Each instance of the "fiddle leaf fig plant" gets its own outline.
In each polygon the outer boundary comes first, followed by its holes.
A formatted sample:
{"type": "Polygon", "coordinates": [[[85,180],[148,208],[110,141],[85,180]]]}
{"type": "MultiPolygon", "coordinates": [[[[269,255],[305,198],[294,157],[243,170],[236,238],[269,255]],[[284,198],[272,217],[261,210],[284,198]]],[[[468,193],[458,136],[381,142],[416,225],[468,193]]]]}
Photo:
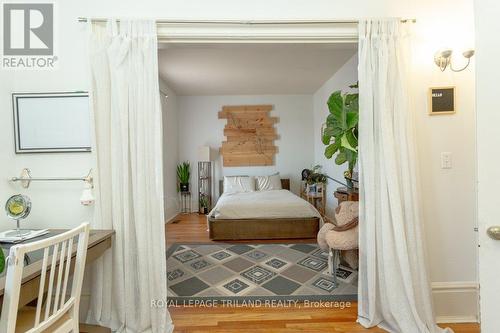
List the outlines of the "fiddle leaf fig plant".
{"type": "MultiPolygon", "coordinates": [[[[327,117],[325,125],[322,132],[322,142],[326,146],[324,154],[326,158],[330,159],[335,155],[335,162],[337,165],[348,164],[348,168],[344,173],[345,178],[349,180],[352,178],[353,171],[357,161],[358,153],[358,132],[359,110],[359,93],[343,93],[339,90],[332,93],[327,102],[329,113],[327,117]]],[[[351,85],[350,88],[358,88],[357,82],[355,85],[351,85]]]]}

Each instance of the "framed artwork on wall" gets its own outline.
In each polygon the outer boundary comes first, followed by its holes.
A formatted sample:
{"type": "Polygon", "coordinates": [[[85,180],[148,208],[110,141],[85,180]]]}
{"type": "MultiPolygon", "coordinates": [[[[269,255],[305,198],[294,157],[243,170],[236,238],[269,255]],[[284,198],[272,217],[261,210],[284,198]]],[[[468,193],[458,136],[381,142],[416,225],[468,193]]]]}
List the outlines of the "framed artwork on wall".
{"type": "Polygon", "coordinates": [[[456,111],[456,95],[454,86],[449,86],[447,87],[433,87],[429,88],[429,97],[428,95],[429,103],[428,109],[430,115],[435,115],[454,114],[456,111]]]}
{"type": "Polygon", "coordinates": [[[91,152],[91,123],[89,97],[87,92],[64,92],[62,93],[13,93],[12,97],[14,117],[15,150],[16,154],[26,153],[91,152]]]}

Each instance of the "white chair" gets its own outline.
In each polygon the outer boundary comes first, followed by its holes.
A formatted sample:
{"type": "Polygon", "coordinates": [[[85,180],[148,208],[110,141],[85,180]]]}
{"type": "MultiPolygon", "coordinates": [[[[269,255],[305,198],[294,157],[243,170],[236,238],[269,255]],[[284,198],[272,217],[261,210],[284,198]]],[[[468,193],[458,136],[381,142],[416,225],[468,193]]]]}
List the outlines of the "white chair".
{"type": "Polygon", "coordinates": [[[89,235],[89,223],[84,223],[77,228],[49,238],[34,242],[11,247],[7,262],[7,272],[0,326],[0,333],[16,333],[21,332],[34,333],[49,332],[64,333],[71,332],[75,333],[79,332],[79,305],[87,251],[89,235]],[[43,250],[43,255],[37,305],[36,308],[25,307],[18,312],[18,308],[24,265],[25,254],[31,253],[38,250],[43,250]],[[77,236],[76,255],[73,263],[72,257],[74,242],[77,236]],[[66,295],[69,279],[71,283],[71,295],[66,295]],[[69,276],[74,266],[73,274],[71,280],[69,276]]]}

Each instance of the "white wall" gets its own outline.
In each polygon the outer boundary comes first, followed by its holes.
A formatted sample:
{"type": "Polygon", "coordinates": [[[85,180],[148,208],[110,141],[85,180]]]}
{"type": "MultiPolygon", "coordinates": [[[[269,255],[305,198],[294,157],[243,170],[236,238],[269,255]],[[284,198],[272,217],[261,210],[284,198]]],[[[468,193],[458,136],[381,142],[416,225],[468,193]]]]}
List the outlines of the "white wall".
{"type": "MultiPolygon", "coordinates": [[[[327,104],[328,99],[333,92],[339,90],[345,92],[349,91],[349,86],[357,82],[358,78],[357,72],[358,56],[356,53],[326,82],[313,94],[314,122],[314,154],[315,164],[322,165],[322,171],[331,177],[345,183],[343,172],[347,169],[347,164],[341,165],[336,165],[334,161],[335,157],[328,159],[324,156],[325,146],[321,140],[321,127],[325,122],[329,112],[327,104]]],[[[335,188],[343,186],[328,179],[327,190],[327,216],[334,217],[334,210],[337,205],[337,200],[333,195],[335,188]]]]}
{"type": "Polygon", "coordinates": [[[178,114],[177,97],[174,91],[168,87],[164,81],[160,79],[161,103],[162,107],[163,147],[163,176],[165,221],[169,221],[177,215],[179,211],[178,201],[176,167],[178,163],[178,137],[179,133],[178,128],[178,114]]]}
{"type": "MultiPolygon", "coordinates": [[[[73,39],[71,35],[61,31],[60,48],[60,65],[57,71],[6,71],[0,70],[0,204],[2,208],[8,197],[14,194],[21,193],[28,195],[32,202],[32,210],[30,215],[23,224],[27,227],[40,228],[46,227],[57,228],[69,228],[77,225],[92,218],[93,208],[81,206],[79,199],[83,189],[83,182],[33,182],[29,189],[23,189],[19,183],[11,183],[7,180],[14,176],[19,176],[23,168],[30,168],[33,177],[55,177],[59,176],[78,177],[86,175],[93,164],[93,153],[14,154],[13,116],[11,96],[11,92],[50,92],[73,91],[88,91],[88,87],[85,68],[86,64],[84,38],[73,39]]],[[[0,217],[0,229],[12,228],[15,224],[7,218],[2,210],[0,217]]],[[[67,22],[73,34],[77,28],[75,22],[67,22]]]]}
{"type": "MultiPolygon", "coordinates": [[[[441,316],[455,316],[461,318],[474,312],[459,306],[474,303],[476,276],[475,235],[472,230],[475,225],[474,201],[475,195],[473,166],[475,155],[470,143],[474,141],[474,124],[469,122],[473,115],[474,82],[472,69],[456,75],[438,73],[432,62],[433,52],[451,42],[458,44],[473,43],[473,0],[412,1],[408,0],[320,0],[302,1],[298,0],[250,1],[215,0],[210,2],[195,0],[146,0],[139,2],[133,0],[87,1],[67,0],[57,1],[59,25],[60,70],[48,72],[14,72],[0,71],[0,143],[0,200],[4,200],[10,195],[21,191],[18,186],[10,186],[6,179],[18,174],[23,167],[31,167],[35,175],[69,175],[85,173],[92,163],[90,154],[32,155],[16,156],[13,152],[13,142],[10,92],[15,91],[48,91],[87,90],[84,24],[76,22],[78,16],[103,17],[146,17],[210,19],[342,19],[397,16],[417,18],[418,42],[415,46],[416,65],[415,90],[416,94],[415,105],[419,113],[419,136],[428,143],[419,150],[424,171],[425,213],[432,282],[444,282],[447,291],[435,295],[438,304],[447,304],[436,309],[441,316]],[[427,89],[430,85],[449,84],[456,84],[458,88],[459,113],[454,116],[431,118],[426,115],[427,89]],[[448,171],[439,169],[439,151],[453,152],[454,169],[448,171]],[[453,301],[453,297],[465,296],[466,301],[453,301]]],[[[91,216],[91,210],[80,205],[78,201],[81,189],[78,184],[37,185],[24,192],[32,197],[34,206],[30,221],[32,225],[56,227],[73,226],[91,216]]],[[[0,227],[11,226],[4,216],[0,221],[0,227]]]]}
{"type": "Polygon", "coordinates": [[[475,164],[476,158],[475,141],[475,101],[474,58],[471,66],[465,71],[458,73],[447,71],[443,74],[433,63],[432,56],[435,51],[444,47],[452,47],[456,54],[454,60],[457,66],[464,64],[460,53],[465,49],[474,46],[474,32],[473,1],[453,1],[433,2],[426,0],[421,6],[430,6],[428,12],[421,12],[415,32],[414,55],[414,72],[412,77],[418,146],[418,161],[420,165],[423,212],[430,276],[433,286],[436,311],[443,321],[452,320],[472,321],[478,318],[477,234],[473,231],[477,224],[475,207],[476,197],[476,187],[475,164]],[[431,116],[427,115],[428,87],[454,85],[457,89],[456,106],[458,112],[454,115],[431,116]],[[441,169],[440,152],[451,152],[453,169],[441,169]]]}
{"type": "Polygon", "coordinates": [[[226,123],[226,119],[218,119],[217,113],[226,105],[271,104],[275,107],[270,114],[280,119],[275,126],[280,138],[274,142],[279,150],[275,157],[275,165],[263,167],[222,167],[222,157],[218,154],[213,167],[215,171],[214,187],[218,195],[218,181],[225,175],[266,175],[278,172],[285,178],[291,178],[291,190],[298,194],[300,189],[300,175],[302,170],[311,166],[313,162],[313,126],[312,95],[272,95],[250,96],[178,96],[179,124],[179,161],[190,161],[192,166],[192,177],[191,182],[193,198],[193,210],[197,210],[197,152],[199,146],[207,145],[217,152],[225,138],[223,134],[223,129],[226,123]]]}

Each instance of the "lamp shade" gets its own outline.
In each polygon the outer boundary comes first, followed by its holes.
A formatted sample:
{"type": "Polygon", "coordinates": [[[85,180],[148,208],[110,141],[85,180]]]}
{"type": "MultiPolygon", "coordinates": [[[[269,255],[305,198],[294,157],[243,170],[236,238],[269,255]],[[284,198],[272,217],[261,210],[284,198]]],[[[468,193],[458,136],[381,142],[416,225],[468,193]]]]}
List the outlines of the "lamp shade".
{"type": "Polygon", "coordinates": [[[210,162],[212,159],[211,150],[209,146],[202,146],[198,148],[198,161],[203,162],[210,162]]]}
{"type": "Polygon", "coordinates": [[[88,206],[93,204],[95,200],[95,199],[92,192],[92,186],[90,183],[86,182],[85,181],[85,186],[81,196],[80,199],[81,204],[85,206],[88,206]]]}

